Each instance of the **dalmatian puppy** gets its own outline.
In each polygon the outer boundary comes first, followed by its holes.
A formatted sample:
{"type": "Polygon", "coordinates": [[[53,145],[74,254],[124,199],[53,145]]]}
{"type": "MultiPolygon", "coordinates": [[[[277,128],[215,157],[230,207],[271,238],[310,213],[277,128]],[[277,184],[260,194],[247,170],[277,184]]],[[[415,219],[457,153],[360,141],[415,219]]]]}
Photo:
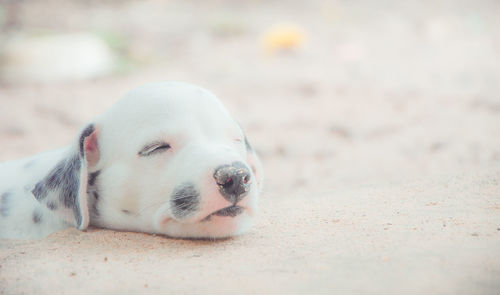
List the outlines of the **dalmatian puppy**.
{"type": "Polygon", "coordinates": [[[207,90],[185,83],[171,82],[147,84],[130,92],[107,111],[85,127],[70,146],[25,159],[0,164],[0,238],[15,239],[41,238],[64,228],[75,227],[84,231],[89,225],[110,229],[161,234],[172,237],[187,238],[221,238],[241,234],[249,228],[257,209],[257,201],[262,181],[262,165],[240,127],[217,98],[207,90]]]}

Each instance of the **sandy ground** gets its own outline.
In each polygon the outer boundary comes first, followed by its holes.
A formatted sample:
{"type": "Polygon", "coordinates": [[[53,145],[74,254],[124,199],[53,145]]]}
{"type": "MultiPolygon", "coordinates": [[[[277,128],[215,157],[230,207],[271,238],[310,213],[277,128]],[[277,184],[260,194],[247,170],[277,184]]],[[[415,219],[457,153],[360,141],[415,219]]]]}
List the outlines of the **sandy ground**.
{"type": "MultiPolygon", "coordinates": [[[[222,241],[186,241],[142,234],[93,229],[83,232],[68,229],[40,241],[0,241],[0,294],[229,294],[312,294],[500,294],[500,67],[500,7],[495,1],[447,1],[383,2],[359,4],[343,2],[257,2],[219,7],[220,2],[204,4],[187,2],[132,1],[118,8],[108,3],[95,12],[93,7],[84,7],[66,24],[72,31],[98,24],[128,33],[136,52],[155,58],[129,72],[95,80],[45,84],[1,84],[0,89],[0,161],[15,159],[67,144],[76,136],[76,131],[133,87],[149,81],[176,80],[195,82],[215,92],[240,121],[265,164],[266,184],[256,225],[247,235],[222,241]],[[259,42],[265,29],[279,21],[291,21],[304,27],[307,39],[301,47],[285,53],[265,54],[259,42]],[[236,35],[220,36],[218,18],[207,12],[211,9],[222,12],[241,28],[236,35]],[[116,14],[127,15],[112,24],[105,22],[116,14]],[[152,49],[140,44],[155,44],[152,49]]],[[[21,16],[25,30],[35,27],[55,28],[64,18],[49,8],[44,18],[37,3],[27,2],[21,16]]],[[[76,7],[61,7],[71,11],[76,7]]]]}

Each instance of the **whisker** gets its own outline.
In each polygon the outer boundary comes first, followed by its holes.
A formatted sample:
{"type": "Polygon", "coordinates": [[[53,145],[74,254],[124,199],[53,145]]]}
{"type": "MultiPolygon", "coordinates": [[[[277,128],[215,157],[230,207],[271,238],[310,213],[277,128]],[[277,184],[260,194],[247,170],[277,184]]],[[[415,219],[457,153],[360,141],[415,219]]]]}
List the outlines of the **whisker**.
{"type": "MultiPolygon", "coordinates": [[[[166,202],[162,201],[161,202],[157,202],[147,206],[139,210],[135,216],[138,216],[146,210],[151,208],[152,207],[164,204],[166,202]]],[[[169,207],[166,209],[170,209],[170,205],[169,207]]]]}

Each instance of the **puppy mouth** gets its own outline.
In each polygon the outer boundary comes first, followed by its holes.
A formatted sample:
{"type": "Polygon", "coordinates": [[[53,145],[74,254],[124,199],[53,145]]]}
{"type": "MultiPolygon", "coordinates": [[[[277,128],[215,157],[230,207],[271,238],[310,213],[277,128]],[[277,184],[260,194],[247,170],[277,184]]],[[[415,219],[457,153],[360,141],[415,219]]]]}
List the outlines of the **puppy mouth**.
{"type": "Polygon", "coordinates": [[[239,206],[233,205],[232,206],[226,207],[222,209],[216,211],[212,213],[200,221],[203,221],[201,222],[210,221],[211,217],[214,216],[225,216],[234,217],[240,214],[244,211],[244,208],[239,206]]]}

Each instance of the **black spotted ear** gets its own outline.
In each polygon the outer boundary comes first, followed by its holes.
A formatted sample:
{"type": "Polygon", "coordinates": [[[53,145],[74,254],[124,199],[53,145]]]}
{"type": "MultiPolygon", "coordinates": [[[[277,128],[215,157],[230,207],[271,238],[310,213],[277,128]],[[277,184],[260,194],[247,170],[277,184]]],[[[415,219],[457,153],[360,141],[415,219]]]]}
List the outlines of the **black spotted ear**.
{"type": "Polygon", "coordinates": [[[81,230],[86,229],[89,223],[89,214],[86,195],[87,185],[87,180],[89,167],[94,167],[99,160],[99,151],[97,138],[98,132],[94,125],[90,124],[80,133],[77,144],[70,147],[62,158],[35,186],[32,190],[34,197],[40,202],[68,223],[81,230]]]}
{"type": "Polygon", "coordinates": [[[255,151],[250,144],[246,136],[245,137],[244,139],[247,152],[247,161],[251,168],[253,173],[255,176],[257,184],[258,189],[262,191],[263,179],[263,169],[262,164],[258,156],[255,151]]]}

